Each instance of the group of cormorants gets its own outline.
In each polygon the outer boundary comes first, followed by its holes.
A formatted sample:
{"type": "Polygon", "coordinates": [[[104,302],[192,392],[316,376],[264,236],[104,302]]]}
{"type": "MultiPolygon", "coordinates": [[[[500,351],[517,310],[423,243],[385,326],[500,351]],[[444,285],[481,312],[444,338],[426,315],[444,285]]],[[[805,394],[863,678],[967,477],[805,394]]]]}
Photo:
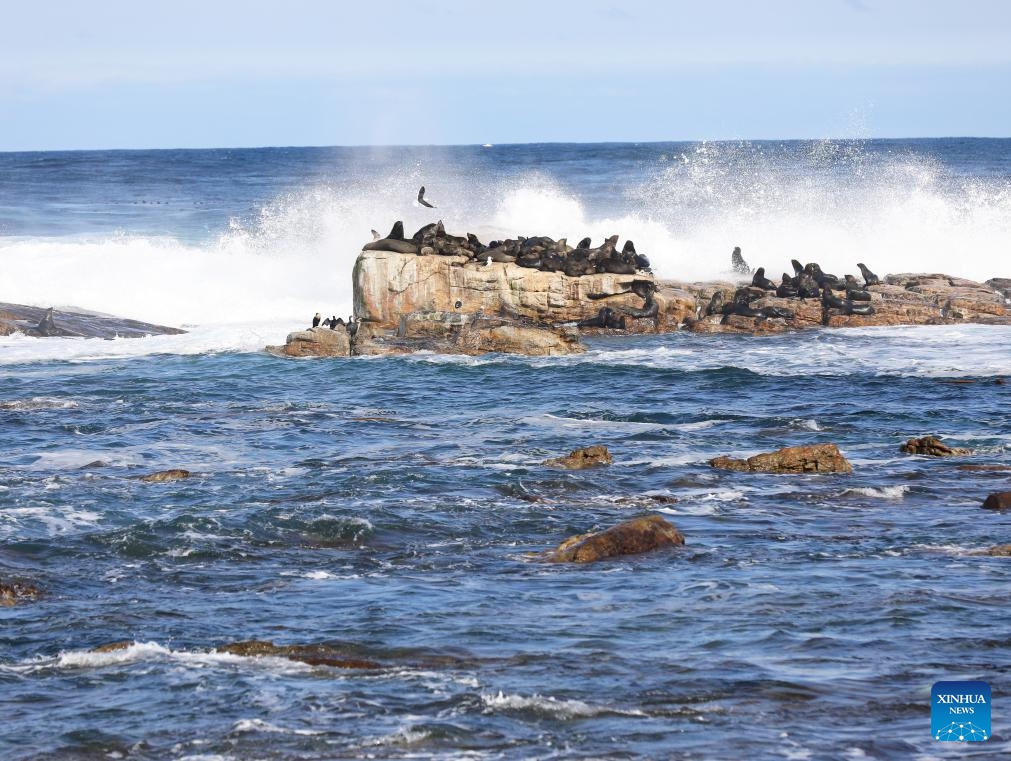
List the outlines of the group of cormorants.
{"type": "MultiPolygon", "coordinates": [[[[841,279],[835,275],[824,272],[815,261],[802,266],[798,260],[792,259],[794,275],[784,272],[780,284],[776,283],[765,276],[765,267],[759,267],[754,271],[750,287],[739,288],[735,293],[730,304],[726,304],[722,291],[716,291],[705,311],[706,315],[716,314],[791,318],[793,314],[788,310],[772,307],[757,309],[750,307],[750,302],[762,297],[762,292],[773,292],[779,298],[821,299],[824,310],[839,310],[846,315],[874,315],[874,308],[870,305],[871,295],[867,287],[880,284],[880,279],[862,263],[857,264],[864,280],[862,286],[854,276],[847,274],[841,279]]],[[[731,266],[734,271],[741,274],[749,274],[750,270],[742,255],[740,247],[735,247],[731,257],[731,266]]]]}
{"type": "Polygon", "coordinates": [[[621,249],[616,248],[619,236],[613,235],[597,247],[591,247],[591,238],[585,237],[573,248],[564,238],[557,241],[547,236],[519,237],[515,239],[497,240],[485,245],[472,232],[463,237],[448,234],[441,220],[423,226],[409,239],[405,237],[403,222],[397,221],[388,235],[384,239],[373,229],[374,240],[364,246],[364,250],[381,250],[422,255],[464,256],[473,261],[487,265],[491,262],[514,263],[522,267],[577,276],[599,273],[632,274],[651,271],[648,258],[636,252],[633,241],[627,240],[621,249]]]}
{"type": "Polygon", "coordinates": [[[353,316],[349,316],[347,323],[341,318],[332,315],[330,318],[322,319],[318,311],[314,316],[312,322],[312,327],[315,328],[321,325],[325,328],[329,328],[335,330],[340,326],[344,326],[347,332],[353,337],[357,331],[357,324],[354,320],[353,316]]]}

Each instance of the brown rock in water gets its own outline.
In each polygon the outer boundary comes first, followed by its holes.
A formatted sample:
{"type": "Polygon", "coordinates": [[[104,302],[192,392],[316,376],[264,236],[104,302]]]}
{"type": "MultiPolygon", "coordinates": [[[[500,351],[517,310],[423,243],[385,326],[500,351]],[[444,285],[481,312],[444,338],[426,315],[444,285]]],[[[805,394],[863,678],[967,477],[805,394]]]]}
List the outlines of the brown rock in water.
{"type": "Polygon", "coordinates": [[[957,466],[957,470],[973,472],[996,472],[1011,471],[1011,465],[987,464],[965,464],[957,466]]]}
{"type": "Polygon", "coordinates": [[[133,645],[134,641],[118,641],[101,645],[93,649],[92,652],[99,653],[105,653],[118,651],[127,649],[133,645]]]}
{"type": "Polygon", "coordinates": [[[351,343],[350,338],[344,326],[340,324],[336,330],[328,327],[317,327],[288,334],[285,344],[281,346],[268,346],[264,349],[275,356],[288,357],[347,357],[351,355],[351,343]]]}
{"type": "Polygon", "coordinates": [[[42,590],[31,584],[19,581],[14,581],[8,582],[0,580],[0,605],[7,606],[12,606],[21,602],[39,600],[43,594],[42,590]]]}
{"type": "Polygon", "coordinates": [[[990,494],[984,501],[982,506],[987,509],[1002,510],[1011,509],[1011,490],[1004,492],[998,492],[990,494]]]}
{"type": "MultiPolygon", "coordinates": [[[[561,272],[546,272],[509,263],[468,261],[464,256],[421,256],[384,251],[363,251],[356,261],[352,275],[355,316],[388,329],[396,329],[402,315],[414,312],[442,312],[466,314],[509,315],[543,324],[573,322],[596,316],[601,306],[607,305],[616,310],[642,308],[644,299],[630,292],[631,283],[638,281],[656,282],[651,274],[642,273],[622,275],[607,273],[570,277],[561,272]],[[588,294],[615,294],[604,300],[591,300],[588,294]]],[[[680,317],[666,318],[668,308],[677,315],[684,306],[675,289],[656,299],[662,308],[657,320],[666,323],[680,321],[680,317]]],[[[644,319],[632,322],[655,324],[654,320],[644,319]]]]}
{"type": "Polygon", "coordinates": [[[852,467],[835,444],[818,444],[787,447],[774,452],[756,455],[745,460],[723,456],[712,459],[708,462],[712,467],[745,472],[780,473],[852,473],[852,467]]]}
{"type": "Polygon", "coordinates": [[[985,555],[999,557],[1011,557],[1011,544],[1005,544],[1003,545],[997,545],[990,548],[972,553],[972,554],[985,555]]]}
{"type": "Polygon", "coordinates": [[[337,647],[324,644],[300,645],[275,645],[272,641],[248,640],[228,644],[220,648],[219,651],[246,657],[278,657],[305,663],[310,665],[352,669],[372,669],[381,668],[381,664],[361,658],[348,657],[337,647]]]}
{"type": "Polygon", "coordinates": [[[186,479],[191,475],[189,471],[184,469],[167,469],[169,470],[160,471],[139,477],[139,480],[147,482],[162,482],[180,480],[186,479]]]}
{"type": "Polygon", "coordinates": [[[965,455],[971,454],[970,450],[966,448],[953,448],[948,446],[943,443],[935,436],[926,436],[918,438],[912,438],[906,441],[900,448],[901,451],[909,454],[931,456],[939,457],[965,455]]]}
{"type": "Polygon", "coordinates": [[[667,547],[685,545],[684,535],[660,515],[651,515],[627,521],[604,531],[578,535],[565,540],[556,549],[540,554],[540,558],[548,562],[562,562],[587,563],[611,557],[644,553],[667,547]]]}
{"type": "Polygon", "coordinates": [[[581,469],[613,464],[613,459],[606,446],[600,445],[592,446],[575,450],[563,457],[546,460],[545,465],[561,467],[569,469],[581,469]]]}

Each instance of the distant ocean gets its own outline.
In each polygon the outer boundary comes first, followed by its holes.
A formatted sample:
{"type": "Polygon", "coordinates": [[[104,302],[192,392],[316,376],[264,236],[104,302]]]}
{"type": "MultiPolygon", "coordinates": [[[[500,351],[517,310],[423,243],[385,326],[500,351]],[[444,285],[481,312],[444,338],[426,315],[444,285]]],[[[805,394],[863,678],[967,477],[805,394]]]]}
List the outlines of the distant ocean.
{"type": "Polygon", "coordinates": [[[586,355],[564,358],[434,356],[285,362],[259,351],[320,313],[349,315],[351,267],[363,243],[401,218],[409,232],[438,217],[456,234],[632,238],[662,278],[704,279],[727,273],[733,247],[776,276],[795,258],[843,275],[864,261],[878,274],[933,271],[977,279],[1011,276],[1011,139],[904,140],[0,153],[0,302],[69,306],[184,327],[188,334],[112,341],[0,337],[0,580],[21,579],[45,590],[43,599],[0,609],[0,759],[228,759],[439,758],[931,759],[951,756],[930,734],[930,688],[938,680],[983,679],[993,688],[993,736],[957,750],[960,759],[1011,754],[1011,559],[973,553],[1011,540],[1011,515],[979,508],[987,493],[1011,489],[1011,470],[965,471],[960,463],[1011,465],[1011,381],[1011,328],[985,326],[869,328],[766,337],[674,335],[591,339],[586,355]],[[545,566],[526,557],[569,536],[653,511],[663,514],[687,535],[684,549],[578,567],[545,566]],[[713,471],[706,459],[816,442],[836,442],[855,467],[852,476],[773,476],[713,471]],[[331,647],[379,666],[360,670],[230,654],[222,646],[249,639],[331,647]],[[562,472],[541,465],[546,458],[597,442],[609,446],[616,463],[601,470],[562,472]],[[925,433],[973,450],[968,458],[931,460],[900,454],[901,441],[925,433]],[[168,467],[191,470],[188,480],[146,484],[135,477],[168,467]],[[436,210],[412,204],[421,184],[436,210]]]}

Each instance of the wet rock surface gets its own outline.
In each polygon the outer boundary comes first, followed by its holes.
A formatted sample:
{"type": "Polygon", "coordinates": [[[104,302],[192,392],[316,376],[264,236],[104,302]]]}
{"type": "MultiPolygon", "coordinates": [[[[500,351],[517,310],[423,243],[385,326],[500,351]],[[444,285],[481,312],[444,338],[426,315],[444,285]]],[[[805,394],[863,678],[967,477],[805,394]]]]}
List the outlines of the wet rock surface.
{"type": "Polygon", "coordinates": [[[1011,491],[1005,491],[992,493],[985,499],[982,506],[987,509],[1002,510],[1011,509],[1011,491]]]}
{"type": "Polygon", "coordinates": [[[613,464],[613,458],[605,445],[595,445],[589,447],[577,449],[562,457],[554,458],[545,461],[545,465],[570,469],[582,469],[613,464]]]}
{"type": "Polygon", "coordinates": [[[606,530],[573,536],[565,540],[556,548],[537,556],[541,560],[554,563],[590,563],[608,558],[639,554],[685,544],[684,536],[677,528],[660,516],[651,515],[624,522],[606,530]]]}
{"type": "Polygon", "coordinates": [[[12,606],[21,603],[39,600],[43,595],[42,590],[33,584],[18,580],[6,580],[0,579],[0,605],[5,606],[12,606]]]}
{"type": "Polygon", "coordinates": [[[958,456],[972,454],[968,448],[950,447],[934,436],[925,436],[917,438],[911,438],[901,445],[900,450],[908,454],[938,457],[958,456]]]}
{"type": "Polygon", "coordinates": [[[130,319],[81,311],[35,307],[8,303],[0,303],[0,335],[19,333],[34,337],[76,337],[109,339],[178,334],[187,332],[177,328],[153,324],[130,319]]]}
{"type": "Polygon", "coordinates": [[[379,662],[354,656],[340,646],[321,644],[276,645],[272,641],[256,640],[249,640],[227,644],[220,647],[219,651],[246,657],[277,657],[300,662],[315,666],[323,666],[346,669],[377,669],[383,667],[379,662]]]}
{"type": "Polygon", "coordinates": [[[746,472],[773,473],[852,473],[852,467],[835,444],[819,444],[788,447],[769,453],[762,453],[746,459],[739,459],[723,456],[712,459],[708,463],[715,468],[746,472]]]}
{"type": "Polygon", "coordinates": [[[146,482],[162,482],[182,480],[190,477],[190,471],[183,469],[167,469],[142,476],[137,479],[146,482]]]}

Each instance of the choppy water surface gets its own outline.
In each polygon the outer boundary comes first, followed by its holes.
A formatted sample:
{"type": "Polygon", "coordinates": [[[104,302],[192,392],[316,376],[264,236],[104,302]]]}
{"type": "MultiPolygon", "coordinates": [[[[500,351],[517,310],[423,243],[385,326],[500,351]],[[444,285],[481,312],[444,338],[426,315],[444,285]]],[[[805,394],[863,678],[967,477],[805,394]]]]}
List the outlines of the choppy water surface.
{"type": "Polygon", "coordinates": [[[930,684],[941,679],[985,679],[993,687],[994,740],[957,748],[959,757],[994,758],[1008,751],[1010,562],[970,553],[1011,539],[1011,516],[980,509],[986,493],[1011,487],[1011,472],[966,472],[957,463],[1009,463],[1011,386],[993,383],[1011,372],[1011,330],[979,327],[861,330],[761,339],[683,335],[596,341],[587,356],[553,359],[432,357],[296,361],[242,352],[7,364],[0,375],[0,575],[30,580],[48,592],[43,600],[0,610],[0,691],[4,707],[3,758],[247,759],[410,758],[944,758],[954,751],[929,738],[930,684]],[[688,537],[684,549],[579,567],[546,566],[525,557],[570,535],[650,512],[665,513],[688,537]],[[771,476],[712,471],[708,457],[835,441],[855,466],[852,476],[771,476]],[[227,643],[256,638],[287,644],[331,643],[341,653],[378,662],[377,669],[351,670],[216,652],[227,643]],[[607,444],[616,459],[610,468],[572,473],[545,468],[543,459],[591,443],[607,444]],[[902,456],[900,441],[929,432],[976,452],[957,461],[902,456]],[[192,470],[189,480],[146,484],[135,477],[171,466],[192,470]],[[89,650],[117,640],[130,646],[103,654],[89,650]],[[650,495],[675,495],[677,504],[658,504],[650,495]]]}

